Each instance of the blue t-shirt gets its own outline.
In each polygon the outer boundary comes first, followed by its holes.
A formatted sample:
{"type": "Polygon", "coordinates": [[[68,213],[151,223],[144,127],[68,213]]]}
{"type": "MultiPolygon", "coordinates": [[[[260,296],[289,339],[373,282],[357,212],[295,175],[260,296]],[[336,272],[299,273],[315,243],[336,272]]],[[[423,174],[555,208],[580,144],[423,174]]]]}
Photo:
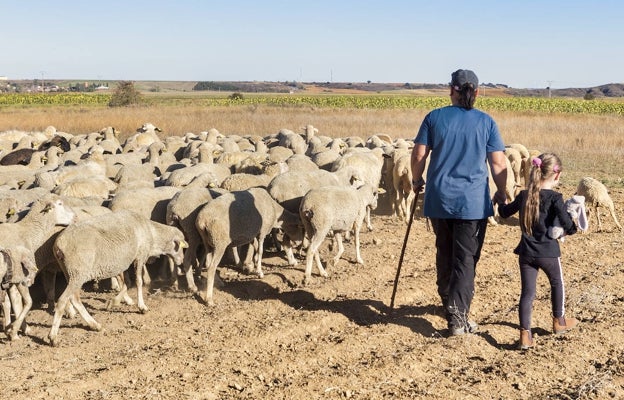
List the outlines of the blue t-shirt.
{"type": "Polygon", "coordinates": [[[431,111],[423,121],[414,142],[428,146],[431,150],[429,164],[427,172],[424,205],[424,215],[433,218],[483,219],[493,215],[493,207],[489,191],[488,178],[487,153],[504,150],[504,144],[495,121],[487,114],[476,109],[468,110],[458,106],[448,106],[431,111]]]}

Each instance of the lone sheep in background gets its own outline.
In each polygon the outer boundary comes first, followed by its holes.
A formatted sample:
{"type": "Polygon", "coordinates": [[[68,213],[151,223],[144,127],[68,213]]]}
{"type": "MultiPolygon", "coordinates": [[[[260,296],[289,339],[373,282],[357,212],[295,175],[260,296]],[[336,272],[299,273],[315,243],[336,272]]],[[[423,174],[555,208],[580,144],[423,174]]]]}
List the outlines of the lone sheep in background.
{"type": "Polygon", "coordinates": [[[580,180],[577,188],[576,195],[584,196],[589,218],[590,206],[593,207],[598,224],[598,231],[602,231],[602,227],[600,218],[600,214],[598,210],[599,207],[607,207],[617,226],[621,231],[623,229],[616,216],[615,211],[614,204],[608,193],[606,186],[596,179],[589,177],[585,177],[580,180]]]}

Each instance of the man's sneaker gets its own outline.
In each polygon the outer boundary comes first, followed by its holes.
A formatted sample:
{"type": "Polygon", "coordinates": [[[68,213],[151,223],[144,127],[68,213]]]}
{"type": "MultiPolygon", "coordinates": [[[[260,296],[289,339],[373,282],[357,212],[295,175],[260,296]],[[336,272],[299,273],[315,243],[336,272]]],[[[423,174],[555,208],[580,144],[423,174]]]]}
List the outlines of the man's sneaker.
{"type": "Polygon", "coordinates": [[[578,320],[574,318],[554,317],[553,320],[553,332],[556,334],[562,334],[572,329],[578,325],[578,320]]]}
{"type": "Polygon", "coordinates": [[[454,326],[450,325],[449,328],[449,335],[452,336],[459,336],[463,335],[467,333],[473,333],[477,332],[478,328],[478,324],[477,324],[473,321],[467,321],[467,325],[458,326],[454,326]]]}
{"type": "Polygon", "coordinates": [[[523,329],[521,329],[520,332],[520,338],[518,348],[521,350],[528,350],[528,349],[533,347],[534,343],[531,331],[523,329]]]}

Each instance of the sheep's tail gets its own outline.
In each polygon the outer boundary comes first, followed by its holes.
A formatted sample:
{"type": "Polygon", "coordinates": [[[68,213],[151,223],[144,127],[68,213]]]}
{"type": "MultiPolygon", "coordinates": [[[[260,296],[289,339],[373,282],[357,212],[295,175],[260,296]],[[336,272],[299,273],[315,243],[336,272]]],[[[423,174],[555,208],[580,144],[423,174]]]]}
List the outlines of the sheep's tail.
{"type": "Polygon", "coordinates": [[[63,263],[65,258],[64,253],[58,247],[54,246],[53,251],[54,255],[59,263],[63,263]]]}

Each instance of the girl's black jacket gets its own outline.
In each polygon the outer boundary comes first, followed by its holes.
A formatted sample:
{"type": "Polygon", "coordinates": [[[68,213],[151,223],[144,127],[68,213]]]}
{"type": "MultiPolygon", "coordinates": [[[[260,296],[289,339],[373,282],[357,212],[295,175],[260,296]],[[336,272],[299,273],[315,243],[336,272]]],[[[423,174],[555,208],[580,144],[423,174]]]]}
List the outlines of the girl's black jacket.
{"type": "MultiPolygon", "coordinates": [[[[560,257],[561,254],[558,240],[549,238],[547,234],[548,227],[553,225],[554,217],[558,217],[560,224],[566,235],[571,235],[577,232],[577,226],[566,211],[562,195],[554,190],[546,189],[542,189],[540,192],[539,218],[537,223],[532,226],[532,237],[523,232],[518,246],[515,248],[514,253],[522,256],[535,257],[539,258],[544,257],[560,257]]],[[[523,189],[513,201],[506,205],[499,205],[498,212],[502,218],[507,218],[519,211],[520,221],[524,214],[525,204],[528,192],[523,189]]]]}

